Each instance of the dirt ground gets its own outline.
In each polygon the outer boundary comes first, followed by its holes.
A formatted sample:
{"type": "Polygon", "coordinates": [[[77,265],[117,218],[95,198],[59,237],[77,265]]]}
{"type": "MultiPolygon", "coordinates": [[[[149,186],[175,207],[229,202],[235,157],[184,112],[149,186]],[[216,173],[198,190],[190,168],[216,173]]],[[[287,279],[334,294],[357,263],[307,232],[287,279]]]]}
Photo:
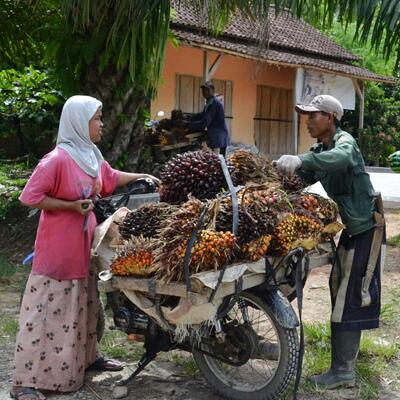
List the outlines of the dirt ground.
{"type": "MultiPolygon", "coordinates": [[[[154,400],[168,399],[185,400],[216,400],[221,398],[214,395],[202,377],[188,375],[187,369],[179,365],[171,354],[164,354],[147,368],[134,382],[129,385],[129,399],[154,400]]],[[[305,288],[304,318],[305,322],[324,322],[329,320],[330,308],[328,283],[329,273],[329,267],[323,267],[311,272],[305,288]]],[[[108,399],[113,397],[114,384],[117,379],[128,376],[129,372],[135,367],[136,363],[125,359],[127,366],[122,372],[96,374],[88,374],[84,387],[76,393],[65,395],[50,395],[52,400],[68,400],[79,399],[83,400],[108,399]]],[[[16,318],[18,313],[18,306],[21,290],[22,277],[26,275],[26,271],[20,271],[12,277],[0,279],[0,318],[16,318]]],[[[394,289],[399,288],[400,274],[400,247],[389,247],[382,284],[383,290],[383,303],[393,301],[394,289]]],[[[13,365],[13,358],[14,344],[11,339],[7,340],[7,334],[0,338],[0,400],[9,398],[9,390],[13,365]]],[[[3,251],[3,256],[9,254],[11,262],[16,262],[29,252],[32,245],[32,239],[21,242],[19,247],[13,250],[3,228],[0,235],[3,251]],[[4,243],[9,243],[6,249],[4,243]]],[[[319,395],[300,394],[299,399],[306,400],[341,399],[360,399],[357,388],[326,393],[319,395]]],[[[378,399],[387,400],[400,399],[399,381],[380,382],[382,389],[378,399]]],[[[387,215],[388,237],[400,234],[400,212],[389,212],[387,215]]],[[[384,327],[376,331],[376,335],[384,338],[386,334],[384,327]]],[[[26,225],[22,237],[26,237],[26,231],[32,230],[33,222],[26,225]]]]}

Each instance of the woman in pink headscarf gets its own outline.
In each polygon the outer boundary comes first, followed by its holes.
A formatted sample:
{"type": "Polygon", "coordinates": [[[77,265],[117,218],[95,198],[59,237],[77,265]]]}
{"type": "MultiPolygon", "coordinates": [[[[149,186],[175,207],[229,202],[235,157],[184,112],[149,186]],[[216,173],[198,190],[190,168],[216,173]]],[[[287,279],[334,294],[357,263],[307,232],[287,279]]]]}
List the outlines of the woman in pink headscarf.
{"type": "Polygon", "coordinates": [[[158,179],[150,175],[121,172],[110,167],[95,144],[102,139],[102,103],[96,99],[88,96],[73,96],[67,100],[62,110],[56,148],[41,160],[19,198],[22,203],[42,210],[35,245],[35,254],[31,273],[25,291],[20,311],[19,330],[16,340],[15,367],[11,396],[20,400],[44,400],[45,396],[39,390],[63,392],[75,391],[83,385],[85,369],[108,370],[114,371],[122,369],[122,365],[116,361],[100,357],[97,348],[96,328],[99,306],[95,276],[89,272],[90,252],[96,222],[91,198],[97,195],[108,196],[119,186],[123,186],[139,178],[148,177],[158,182],[158,179]]]}

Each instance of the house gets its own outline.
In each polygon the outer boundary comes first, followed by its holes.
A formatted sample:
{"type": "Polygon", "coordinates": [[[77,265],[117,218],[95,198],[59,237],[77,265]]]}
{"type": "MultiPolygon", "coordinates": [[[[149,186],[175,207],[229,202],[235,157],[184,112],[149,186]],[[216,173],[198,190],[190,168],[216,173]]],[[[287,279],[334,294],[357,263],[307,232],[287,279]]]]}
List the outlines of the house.
{"type": "Polygon", "coordinates": [[[324,93],[336,96],[347,109],[355,109],[356,92],[360,99],[360,127],[363,122],[363,82],[367,80],[391,82],[392,78],[381,76],[354,64],[360,61],[359,57],[351,53],[308,24],[286,13],[276,16],[272,9],[269,14],[268,23],[263,26],[260,22],[237,13],[223,32],[217,37],[207,32],[205,19],[199,10],[182,1],[176,4],[176,13],[171,24],[171,29],[180,44],[176,47],[169,43],[166,50],[166,57],[162,80],[157,97],[151,104],[152,116],[162,109],[167,115],[173,108],[179,108],[186,112],[200,112],[204,104],[200,89],[201,81],[212,79],[219,97],[224,104],[226,119],[232,141],[255,145],[267,156],[275,158],[282,154],[294,154],[307,151],[312,143],[305,125],[305,117],[294,113],[294,103],[306,103],[315,95],[324,93]],[[260,42],[259,37],[268,28],[268,44],[260,42]]]}

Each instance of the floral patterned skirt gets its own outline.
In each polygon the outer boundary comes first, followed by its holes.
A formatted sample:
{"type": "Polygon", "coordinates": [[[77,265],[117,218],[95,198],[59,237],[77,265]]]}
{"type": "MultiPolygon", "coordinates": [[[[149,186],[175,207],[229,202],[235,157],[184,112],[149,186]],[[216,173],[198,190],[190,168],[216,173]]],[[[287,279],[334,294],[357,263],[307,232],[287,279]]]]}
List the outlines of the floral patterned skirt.
{"type": "Polygon", "coordinates": [[[92,272],[88,278],[81,279],[60,281],[43,276],[31,274],[27,283],[21,307],[19,321],[19,331],[16,338],[15,361],[15,370],[13,378],[13,386],[32,387],[37,389],[64,392],[74,391],[80,388],[84,381],[85,369],[94,362],[97,356],[97,339],[96,328],[100,304],[95,276],[92,272]]]}

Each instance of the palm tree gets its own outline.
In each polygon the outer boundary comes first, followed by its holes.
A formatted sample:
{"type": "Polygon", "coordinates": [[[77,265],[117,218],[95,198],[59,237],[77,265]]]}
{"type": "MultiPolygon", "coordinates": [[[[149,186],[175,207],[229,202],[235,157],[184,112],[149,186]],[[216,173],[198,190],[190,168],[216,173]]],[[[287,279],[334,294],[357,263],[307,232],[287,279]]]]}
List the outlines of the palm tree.
{"type": "Polygon", "coordinates": [[[112,163],[122,159],[127,167],[134,168],[138,158],[143,136],[143,117],[150,100],[156,92],[163,65],[166,44],[168,40],[171,15],[171,2],[175,8],[182,2],[188,2],[203,10],[208,19],[210,30],[217,34],[228,23],[230,15],[237,10],[257,18],[266,18],[269,7],[273,5],[278,14],[282,9],[287,9],[311,22],[328,26],[336,17],[345,23],[356,21],[357,27],[356,38],[364,42],[370,37],[372,45],[376,48],[383,45],[384,54],[388,56],[395,53],[400,60],[400,4],[398,0],[274,0],[173,0],[67,0],[0,0],[4,3],[25,4],[26,8],[46,5],[49,20],[43,22],[43,17],[39,18],[39,27],[29,32],[28,39],[34,33],[46,34],[47,59],[55,68],[64,85],[71,93],[82,92],[96,96],[104,102],[106,126],[104,139],[106,156],[112,163]]]}

